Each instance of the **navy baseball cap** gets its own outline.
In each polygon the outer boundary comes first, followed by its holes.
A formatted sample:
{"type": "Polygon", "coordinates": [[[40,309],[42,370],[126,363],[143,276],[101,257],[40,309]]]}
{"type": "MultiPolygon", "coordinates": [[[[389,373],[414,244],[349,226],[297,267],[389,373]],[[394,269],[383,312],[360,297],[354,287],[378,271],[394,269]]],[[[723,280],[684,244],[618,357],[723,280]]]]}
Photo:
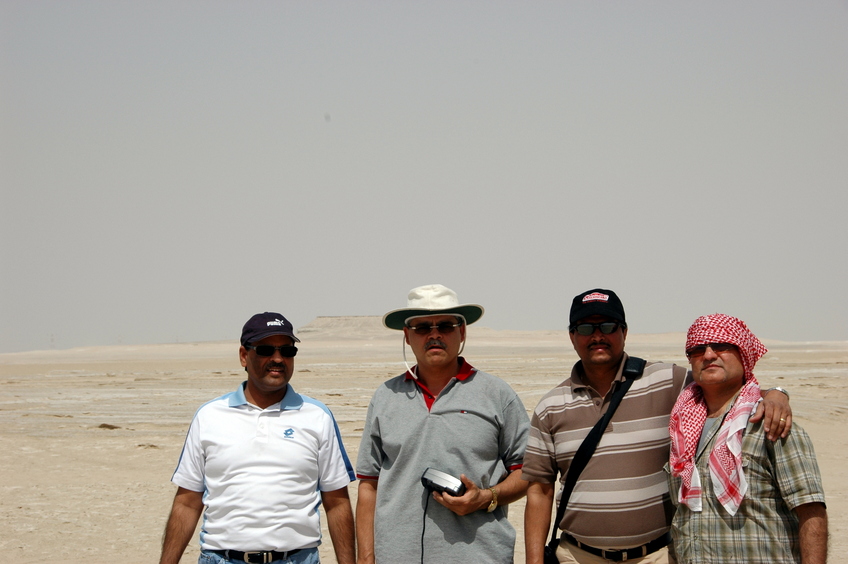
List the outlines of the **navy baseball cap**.
{"type": "Polygon", "coordinates": [[[571,327],[581,320],[594,315],[602,315],[618,321],[626,326],[625,313],[622,303],[616,294],[610,290],[597,288],[582,293],[576,296],[573,300],[570,312],[569,323],[571,327]]]}
{"type": "Polygon", "coordinates": [[[270,336],[277,335],[282,335],[290,337],[296,342],[301,342],[294,334],[294,330],[292,325],[285,317],[278,313],[272,312],[257,313],[249,319],[245,324],[242,331],[241,340],[242,346],[258,341],[270,336]]]}

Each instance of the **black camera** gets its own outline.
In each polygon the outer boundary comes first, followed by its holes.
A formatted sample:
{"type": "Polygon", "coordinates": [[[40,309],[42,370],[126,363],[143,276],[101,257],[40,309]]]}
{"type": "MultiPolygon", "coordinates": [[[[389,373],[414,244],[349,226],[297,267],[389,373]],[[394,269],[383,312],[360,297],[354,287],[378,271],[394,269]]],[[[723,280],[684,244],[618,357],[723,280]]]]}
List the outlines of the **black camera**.
{"type": "Polygon", "coordinates": [[[467,490],[461,480],[444,472],[428,467],[422,475],[421,480],[423,486],[429,490],[444,493],[453,496],[461,496],[467,490]]]}

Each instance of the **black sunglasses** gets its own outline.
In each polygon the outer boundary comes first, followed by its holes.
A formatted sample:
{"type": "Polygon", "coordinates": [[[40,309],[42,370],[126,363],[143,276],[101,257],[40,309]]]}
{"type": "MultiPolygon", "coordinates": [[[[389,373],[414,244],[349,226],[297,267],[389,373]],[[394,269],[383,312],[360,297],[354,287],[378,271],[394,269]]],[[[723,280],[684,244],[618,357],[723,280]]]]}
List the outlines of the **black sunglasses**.
{"type": "Polygon", "coordinates": [[[281,356],[287,358],[295,357],[298,351],[297,347],[293,345],[274,346],[270,345],[259,345],[255,346],[249,345],[244,345],[247,350],[254,349],[257,355],[263,357],[270,357],[274,355],[275,351],[279,351],[281,356]]]}
{"type": "Polygon", "coordinates": [[[615,322],[604,322],[600,323],[582,323],[571,327],[571,332],[576,332],[580,335],[585,336],[589,336],[593,334],[596,328],[600,329],[601,333],[606,335],[614,333],[622,324],[615,322]]]}
{"type": "Polygon", "coordinates": [[[432,325],[424,323],[413,325],[407,325],[408,328],[418,335],[427,335],[435,328],[440,334],[448,334],[453,332],[458,327],[462,326],[462,323],[454,323],[447,321],[432,325]]]}
{"type": "Polygon", "coordinates": [[[719,354],[731,351],[731,350],[735,349],[735,345],[727,343],[708,343],[710,344],[701,345],[690,348],[686,352],[687,357],[691,359],[702,357],[706,352],[708,346],[714,353],[719,354]]]}

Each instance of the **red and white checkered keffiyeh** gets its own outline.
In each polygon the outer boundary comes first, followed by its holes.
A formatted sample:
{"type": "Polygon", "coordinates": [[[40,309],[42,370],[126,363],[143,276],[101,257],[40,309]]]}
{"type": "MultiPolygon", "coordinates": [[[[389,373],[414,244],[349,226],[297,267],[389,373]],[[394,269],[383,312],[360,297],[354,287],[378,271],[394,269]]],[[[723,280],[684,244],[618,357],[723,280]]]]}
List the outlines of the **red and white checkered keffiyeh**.
{"type": "Polygon", "coordinates": [[[688,330],[685,350],[687,351],[696,346],[714,343],[729,343],[735,345],[741,353],[746,379],[753,375],[753,368],[757,361],[767,352],[767,348],[760,341],[748,328],[742,320],[728,315],[716,313],[711,315],[699,317],[688,330]]]}
{"type": "MultiPolygon", "coordinates": [[[[745,382],[737,398],[724,419],[709,457],[709,468],[713,488],[719,501],[730,515],[735,515],[747,490],[748,485],[743,472],[741,454],[743,433],[749,419],[761,399],[759,384],[753,374],[753,367],[767,350],[740,319],[722,314],[699,317],[690,328],[687,335],[686,350],[699,345],[714,343],[731,343],[739,348],[745,372],[745,382]]],[[[682,483],[677,499],[694,511],[702,511],[700,476],[695,467],[695,456],[707,414],[707,406],[698,383],[691,383],[681,394],[672,410],[669,426],[671,441],[670,465],[672,474],[681,477],[682,483]]]]}

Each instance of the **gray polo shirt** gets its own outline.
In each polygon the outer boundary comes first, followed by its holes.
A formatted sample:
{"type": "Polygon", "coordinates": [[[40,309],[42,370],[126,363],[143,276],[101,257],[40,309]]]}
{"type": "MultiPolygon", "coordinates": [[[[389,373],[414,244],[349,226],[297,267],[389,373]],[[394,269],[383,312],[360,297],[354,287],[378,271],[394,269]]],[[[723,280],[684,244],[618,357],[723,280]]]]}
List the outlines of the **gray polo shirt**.
{"type": "Polygon", "coordinates": [[[419,480],[426,468],[431,467],[458,476],[463,473],[484,489],[501,482],[510,471],[521,468],[529,427],[528,415],[516,393],[500,378],[476,370],[462,359],[460,374],[449,383],[428,409],[425,394],[408,373],[393,378],[378,388],[370,402],[356,467],[358,478],[379,480],[375,520],[375,551],[378,564],[421,561],[423,528],[423,562],[468,562],[509,563],[513,561],[515,531],[508,521],[505,505],[488,514],[484,509],[465,516],[457,515],[432,500],[419,480]]]}

